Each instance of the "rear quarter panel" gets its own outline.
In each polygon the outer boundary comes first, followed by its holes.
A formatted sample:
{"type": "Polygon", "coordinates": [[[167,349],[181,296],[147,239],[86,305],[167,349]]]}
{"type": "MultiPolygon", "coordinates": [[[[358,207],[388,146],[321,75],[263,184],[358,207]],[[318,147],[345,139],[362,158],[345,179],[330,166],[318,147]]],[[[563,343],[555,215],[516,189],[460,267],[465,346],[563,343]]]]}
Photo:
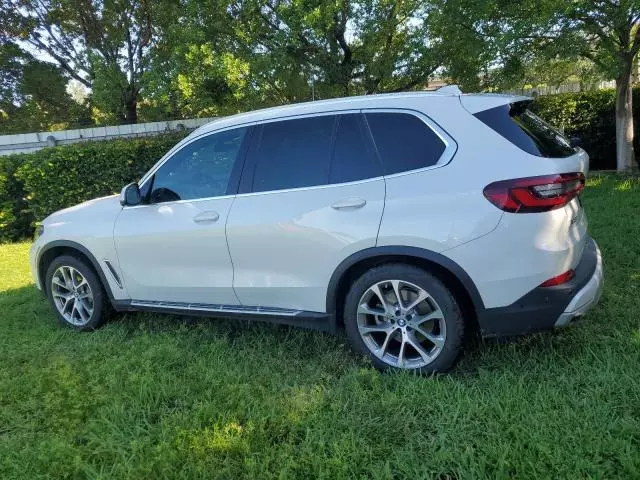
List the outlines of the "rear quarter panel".
{"type": "Polygon", "coordinates": [[[424,113],[450,135],[457,144],[457,151],[448,164],[386,177],[386,200],[377,245],[404,245],[422,248],[443,254],[464,269],[476,285],[486,307],[497,307],[511,304],[544,281],[575,266],[581,257],[586,235],[587,220],[576,199],[562,209],[540,214],[507,214],[490,203],[483,195],[483,188],[495,181],[518,178],[588,170],[588,157],[584,151],[563,159],[541,158],[526,153],[485,125],[463,108],[458,99],[432,97],[420,101],[412,100],[410,108],[424,113]]]}
{"type": "Polygon", "coordinates": [[[449,164],[386,176],[386,202],[377,245],[406,245],[441,252],[485,235],[495,229],[499,222],[503,212],[491,205],[484,197],[482,191],[485,186],[496,178],[488,165],[497,153],[495,147],[476,134],[478,121],[463,108],[456,97],[430,97],[426,99],[414,100],[406,105],[407,109],[421,112],[441,127],[458,144],[455,153],[449,164]]]}

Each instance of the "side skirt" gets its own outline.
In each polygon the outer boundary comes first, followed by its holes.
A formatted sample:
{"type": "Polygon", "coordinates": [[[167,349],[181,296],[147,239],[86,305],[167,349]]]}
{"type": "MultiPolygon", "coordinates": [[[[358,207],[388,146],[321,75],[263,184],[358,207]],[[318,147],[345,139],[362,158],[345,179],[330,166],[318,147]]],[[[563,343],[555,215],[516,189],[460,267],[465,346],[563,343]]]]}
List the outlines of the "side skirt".
{"type": "Polygon", "coordinates": [[[112,303],[117,312],[136,311],[144,311],[175,314],[180,315],[253,320],[293,326],[333,333],[337,331],[335,316],[331,314],[326,313],[287,309],[233,305],[200,304],[190,303],[131,300],[119,300],[112,303]]]}

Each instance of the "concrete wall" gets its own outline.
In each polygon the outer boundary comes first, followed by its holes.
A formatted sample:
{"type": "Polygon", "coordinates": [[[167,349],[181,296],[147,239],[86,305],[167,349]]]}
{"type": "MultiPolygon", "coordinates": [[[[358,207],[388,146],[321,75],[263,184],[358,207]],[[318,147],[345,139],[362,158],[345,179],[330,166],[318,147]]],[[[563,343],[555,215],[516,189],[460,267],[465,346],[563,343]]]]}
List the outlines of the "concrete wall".
{"type": "Polygon", "coordinates": [[[112,126],[108,127],[96,127],[72,130],[6,135],[0,136],[0,155],[6,155],[14,153],[26,153],[36,151],[49,146],[70,144],[88,140],[95,141],[119,138],[149,136],[179,130],[191,130],[214,120],[216,118],[202,118],[200,119],[192,119],[145,123],[141,124],[112,126]]]}

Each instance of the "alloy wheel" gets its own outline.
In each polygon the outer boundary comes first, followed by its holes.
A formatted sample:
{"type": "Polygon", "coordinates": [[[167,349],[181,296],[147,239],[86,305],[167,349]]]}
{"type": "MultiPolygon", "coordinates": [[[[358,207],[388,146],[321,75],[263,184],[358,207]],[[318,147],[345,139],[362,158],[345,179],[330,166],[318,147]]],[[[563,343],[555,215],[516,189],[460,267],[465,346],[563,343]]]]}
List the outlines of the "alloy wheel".
{"type": "Polygon", "coordinates": [[[56,269],[52,277],[51,284],[51,290],[54,303],[58,311],[67,322],[75,326],[83,326],[87,324],[93,315],[94,307],[94,299],[92,289],[84,276],[76,269],[70,266],[62,265],[56,269]]]}
{"type": "Polygon", "coordinates": [[[400,280],[386,280],[377,283],[368,288],[362,296],[358,304],[357,317],[357,327],[362,339],[370,351],[378,358],[390,366],[409,369],[420,368],[434,361],[442,350],[446,339],[446,325],[443,312],[432,296],[422,288],[412,283],[400,280]]]}

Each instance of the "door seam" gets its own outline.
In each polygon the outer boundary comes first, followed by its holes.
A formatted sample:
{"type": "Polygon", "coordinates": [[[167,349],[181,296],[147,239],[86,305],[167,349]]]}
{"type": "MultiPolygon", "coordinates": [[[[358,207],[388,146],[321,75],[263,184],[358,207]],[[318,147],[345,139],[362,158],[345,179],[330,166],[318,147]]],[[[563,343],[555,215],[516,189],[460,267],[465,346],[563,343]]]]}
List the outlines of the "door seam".
{"type": "Polygon", "coordinates": [[[239,305],[243,305],[235,289],[235,267],[230,249],[228,233],[228,225],[233,209],[233,207],[237,198],[237,194],[233,199],[231,204],[227,215],[225,221],[225,227],[224,231],[225,235],[225,241],[229,258],[232,268],[232,283],[231,287],[235,297],[239,305]]]}

